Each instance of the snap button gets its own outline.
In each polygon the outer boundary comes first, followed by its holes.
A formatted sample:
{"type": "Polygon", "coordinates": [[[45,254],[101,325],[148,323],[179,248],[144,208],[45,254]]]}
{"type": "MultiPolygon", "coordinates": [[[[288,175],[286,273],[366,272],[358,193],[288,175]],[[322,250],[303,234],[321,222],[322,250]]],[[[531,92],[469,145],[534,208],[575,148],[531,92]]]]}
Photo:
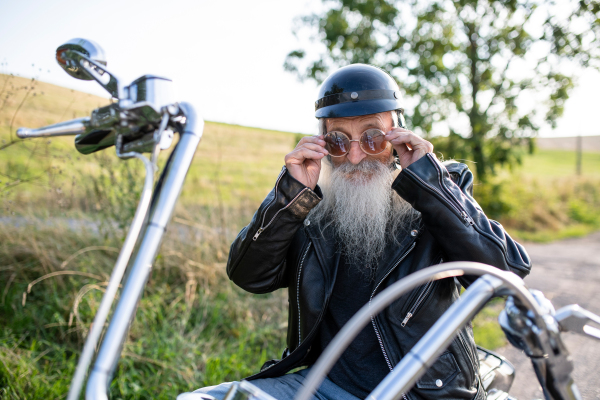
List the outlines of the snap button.
{"type": "Polygon", "coordinates": [[[418,232],[417,230],[412,230],[410,233],[411,236],[416,237],[418,233],[418,232]]]}
{"type": "Polygon", "coordinates": [[[304,224],[305,226],[309,226],[310,224],[310,220],[306,219],[305,218],[304,224]]]}
{"type": "Polygon", "coordinates": [[[443,385],[443,384],[442,380],[438,379],[435,382],[436,386],[438,387],[442,387],[443,385]]]}
{"type": "Polygon", "coordinates": [[[354,100],[358,98],[358,93],[356,92],[352,92],[351,94],[351,98],[354,100]]]}

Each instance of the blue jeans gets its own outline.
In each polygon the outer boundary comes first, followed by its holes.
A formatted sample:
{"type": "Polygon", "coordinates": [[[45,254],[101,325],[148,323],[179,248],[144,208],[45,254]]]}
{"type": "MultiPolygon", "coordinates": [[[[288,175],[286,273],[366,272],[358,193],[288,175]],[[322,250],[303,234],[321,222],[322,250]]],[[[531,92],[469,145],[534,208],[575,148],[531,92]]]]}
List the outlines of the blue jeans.
{"type": "MultiPolygon", "coordinates": [[[[249,382],[278,400],[292,400],[296,396],[303,384],[305,378],[311,368],[274,378],[259,379],[249,382]]],[[[321,385],[313,399],[324,400],[360,400],[360,399],[341,388],[326,378],[321,385]]],[[[200,399],[200,396],[194,396],[194,394],[208,394],[214,397],[218,400],[222,400],[231,386],[233,382],[229,382],[218,385],[202,388],[190,393],[184,393],[178,396],[178,400],[191,400],[200,399]]]]}

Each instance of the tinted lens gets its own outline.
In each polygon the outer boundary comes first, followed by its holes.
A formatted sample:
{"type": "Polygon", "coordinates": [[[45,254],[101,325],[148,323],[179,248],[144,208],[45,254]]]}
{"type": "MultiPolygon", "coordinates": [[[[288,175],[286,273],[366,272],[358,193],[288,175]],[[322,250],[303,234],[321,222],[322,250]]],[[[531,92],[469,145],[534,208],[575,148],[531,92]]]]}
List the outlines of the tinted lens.
{"type": "Polygon", "coordinates": [[[381,131],[376,129],[369,129],[362,134],[360,138],[360,145],[364,152],[371,155],[375,155],[380,153],[384,151],[387,147],[387,143],[384,139],[385,134],[381,131]]]}
{"type": "Polygon", "coordinates": [[[326,143],[325,147],[331,156],[338,157],[347,154],[350,149],[350,140],[344,133],[335,131],[327,133],[324,137],[324,140],[326,143]]]}

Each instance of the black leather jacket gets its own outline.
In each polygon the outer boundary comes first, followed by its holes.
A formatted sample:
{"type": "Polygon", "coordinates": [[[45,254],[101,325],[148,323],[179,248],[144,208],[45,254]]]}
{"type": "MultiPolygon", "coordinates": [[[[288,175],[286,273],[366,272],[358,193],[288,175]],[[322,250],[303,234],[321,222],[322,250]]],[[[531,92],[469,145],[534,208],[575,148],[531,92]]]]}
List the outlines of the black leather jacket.
{"type": "MultiPolygon", "coordinates": [[[[242,230],[232,245],[227,266],[228,276],[238,285],[251,293],[266,293],[281,288],[289,289],[289,316],[287,346],[281,360],[273,360],[265,364],[260,372],[246,379],[268,378],[282,375],[294,368],[313,363],[318,355],[311,347],[335,282],[339,258],[332,235],[307,219],[307,214],[323,198],[318,187],[314,191],[295,180],[284,167],[275,186],[255,214],[249,225],[242,230]]],[[[446,261],[474,261],[489,264],[503,270],[512,271],[522,277],[529,273],[531,265],[524,248],[511,239],[499,223],[488,219],[472,196],[473,176],[466,165],[455,162],[442,164],[430,153],[400,172],[393,184],[393,189],[421,213],[421,223],[408,236],[405,232],[398,240],[400,244],[388,250],[378,268],[374,296],[396,281],[415,271],[446,261]]],[[[453,278],[427,284],[400,298],[372,320],[386,362],[391,370],[459,296],[458,286],[453,278]]],[[[485,397],[478,383],[478,361],[471,326],[462,330],[448,348],[406,396],[410,399],[433,398],[472,399],[485,397]]],[[[466,286],[470,283],[467,276],[459,282],[466,286]]]]}

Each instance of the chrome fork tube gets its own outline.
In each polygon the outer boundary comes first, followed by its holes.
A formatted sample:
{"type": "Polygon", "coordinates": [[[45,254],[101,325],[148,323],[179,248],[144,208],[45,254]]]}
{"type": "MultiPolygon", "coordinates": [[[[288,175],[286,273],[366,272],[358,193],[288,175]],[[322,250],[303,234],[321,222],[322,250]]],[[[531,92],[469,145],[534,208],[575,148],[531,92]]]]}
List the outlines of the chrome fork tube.
{"type": "Polygon", "coordinates": [[[144,221],[146,217],[151,198],[154,179],[154,166],[149,159],[139,153],[130,153],[120,154],[118,144],[117,147],[117,155],[122,158],[134,157],[140,159],[144,164],[146,173],[145,182],[137,209],[123,245],[112,273],[107,287],[89,332],[72,381],[69,390],[67,400],[77,400],[79,396],[86,373],[102,331],[107,317],[117,292],[119,285],[121,281],[137,240],[144,221]]]}
{"type": "Polygon", "coordinates": [[[183,183],[202,135],[203,121],[196,117],[193,107],[188,103],[181,103],[180,107],[186,118],[186,123],[184,131],[165,169],[161,185],[155,192],[147,224],[138,250],[132,265],[131,270],[114,313],[88,381],[86,391],[86,399],[103,400],[108,399],[108,388],[115,368],[121,353],[123,344],[127,335],[130,324],[134,317],[136,308],[152,268],[152,264],[155,260],[165,231],[182,188],[183,183]]]}

